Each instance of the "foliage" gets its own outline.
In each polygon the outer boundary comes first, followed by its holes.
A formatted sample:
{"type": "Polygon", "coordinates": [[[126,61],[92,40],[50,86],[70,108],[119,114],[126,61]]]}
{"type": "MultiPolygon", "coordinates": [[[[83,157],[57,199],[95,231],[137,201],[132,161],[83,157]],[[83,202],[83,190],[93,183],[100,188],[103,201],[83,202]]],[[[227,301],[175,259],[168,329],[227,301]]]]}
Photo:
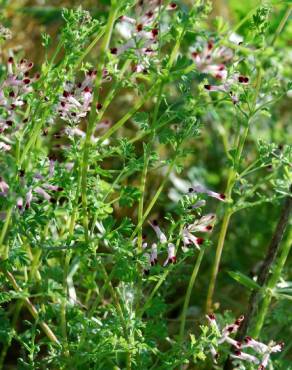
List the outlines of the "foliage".
{"type": "Polygon", "coordinates": [[[269,266],[267,280],[262,285],[259,280],[269,245],[278,222],[290,223],[279,214],[291,195],[292,148],[289,144],[289,102],[291,98],[291,61],[287,51],[291,26],[288,21],[292,9],[286,4],[258,5],[252,9],[246,4],[231,1],[229,5],[230,20],[214,16],[216,2],[188,1],[100,1],[97,10],[89,0],[87,11],[74,2],[66,8],[33,6],[30,2],[21,2],[18,11],[33,22],[42,22],[42,33],[36,26],[41,50],[33,62],[27,60],[24,50],[10,45],[19,38],[10,2],[1,2],[0,44],[3,49],[0,62],[0,299],[1,368],[38,369],[84,369],[199,369],[222,368],[231,361],[240,369],[288,369],[290,361],[291,313],[291,269],[286,261],[291,245],[291,231],[280,235],[276,256],[269,266]],[[244,318],[234,319],[248,311],[248,300],[254,294],[259,294],[258,308],[246,333],[255,336],[236,339],[244,318]],[[58,29],[57,34],[50,32],[52,26],[58,29]]]}

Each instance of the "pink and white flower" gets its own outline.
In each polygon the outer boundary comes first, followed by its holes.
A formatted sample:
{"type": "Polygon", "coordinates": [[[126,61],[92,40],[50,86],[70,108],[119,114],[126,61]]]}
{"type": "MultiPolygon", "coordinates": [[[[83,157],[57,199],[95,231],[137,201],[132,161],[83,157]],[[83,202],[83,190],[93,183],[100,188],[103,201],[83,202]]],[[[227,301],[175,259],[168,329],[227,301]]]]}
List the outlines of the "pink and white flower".
{"type": "Polygon", "coordinates": [[[258,353],[263,356],[260,362],[260,367],[259,365],[258,370],[265,370],[267,366],[270,359],[270,357],[272,353],[281,352],[283,348],[284,344],[283,342],[276,344],[272,342],[268,345],[265,344],[254,339],[249,336],[246,336],[244,340],[244,345],[243,343],[242,348],[251,348],[258,353]]]}
{"type": "Polygon", "coordinates": [[[258,364],[260,363],[259,359],[253,355],[243,352],[239,350],[235,350],[233,354],[230,355],[231,357],[232,358],[240,360],[243,360],[251,363],[258,364]]]}
{"type": "Polygon", "coordinates": [[[155,232],[160,242],[161,243],[165,243],[167,242],[167,238],[166,236],[161,230],[158,224],[158,222],[157,220],[153,220],[151,224],[150,220],[149,223],[155,232]]]}
{"type": "Polygon", "coordinates": [[[158,260],[157,244],[155,243],[153,243],[151,247],[150,261],[151,265],[152,266],[157,264],[158,260]]]}
{"type": "Polygon", "coordinates": [[[215,78],[221,80],[225,80],[227,77],[227,73],[226,64],[233,58],[233,53],[231,49],[224,47],[215,47],[214,43],[210,40],[207,44],[204,45],[202,51],[198,51],[195,47],[191,49],[191,56],[199,72],[209,74],[215,78]]]}
{"type": "Polygon", "coordinates": [[[240,316],[234,323],[226,325],[221,331],[220,328],[216,320],[216,318],[214,314],[208,314],[210,315],[206,315],[207,320],[208,320],[212,327],[214,327],[220,336],[218,340],[218,344],[222,344],[222,343],[226,342],[232,345],[237,348],[241,348],[241,343],[230,337],[231,335],[236,333],[241,324],[244,319],[244,316],[240,316]]]}
{"type": "Polygon", "coordinates": [[[13,57],[9,57],[7,65],[7,75],[0,84],[0,106],[1,110],[0,125],[0,134],[5,132],[6,137],[6,141],[0,145],[2,150],[9,151],[13,142],[14,133],[19,130],[20,124],[24,124],[28,121],[27,117],[23,119],[24,113],[24,109],[26,105],[26,96],[33,91],[33,83],[38,80],[40,76],[37,72],[34,76],[30,76],[30,71],[33,67],[33,63],[22,58],[17,64],[13,57]]]}
{"type": "Polygon", "coordinates": [[[214,85],[208,84],[204,85],[205,89],[211,92],[224,92],[229,94],[233,103],[236,104],[239,102],[239,98],[237,94],[233,92],[234,86],[235,86],[239,85],[244,86],[249,84],[249,78],[246,76],[242,75],[238,73],[235,73],[234,75],[229,78],[228,78],[220,85],[214,85]]]}
{"type": "Polygon", "coordinates": [[[2,196],[6,197],[8,193],[9,189],[9,185],[6,183],[2,177],[0,177],[0,196],[2,196]]]}
{"type": "Polygon", "coordinates": [[[191,187],[190,187],[188,191],[189,194],[196,193],[201,193],[206,194],[211,197],[215,198],[221,201],[225,201],[226,197],[225,194],[221,193],[218,193],[208,189],[205,187],[201,185],[195,185],[191,187]]]}
{"type": "Polygon", "coordinates": [[[163,265],[164,266],[168,265],[170,263],[175,264],[176,262],[176,252],[175,248],[176,249],[174,244],[172,243],[168,243],[168,255],[166,260],[163,265]]]}
{"type": "Polygon", "coordinates": [[[188,249],[188,245],[193,244],[196,248],[200,250],[200,246],[204,243],[204,239],[196,236],[191,233],[198,232],[208,232],[208,233],[212,232],[216,218],[215,214],[207,214],[194,222],[194,223],[187,226],[183,228],[182,233],[182,238],[184,246],[183,247],[183,251],[187,251],[188,249]]]}
{"type": "Polygon", "coordinates": [[[88,113],[91,109],[91,105],[93,98],[92,89],[94,81],[96,77],[96,71],[89,71],[86,76],[83,82],[76,85],[70,82],[66,83],[62,94],[59,99],[59,104],[57,108],[59,114],[61,119],[75,124],[79,123],[82,118],[86,117],[88,113]]]}
{"type": "MultiPolygon", "coordinates": [[[[128,50],[131,50],[137,56],[137,62],[133,69],[134,72],[141,73],[146,72],[150,65],[150,61],[156,56],[158,47],[157,46],[158,37],[160,30],[158,20],[160,2],[148,0],[144,8],[142,3],[138,5],[138,13],[136,18],[134,18],[124,15],[120,17],[116,27],[117,30],[126,41],[125,43],[119,46],[112,47],[110,50],[111,54],[116,55],[122,54],[128,50]]],[[[172,11],[176,9],[177,7],[176,3],[172,2],[167,6],[167,10],[172,11]]]]}

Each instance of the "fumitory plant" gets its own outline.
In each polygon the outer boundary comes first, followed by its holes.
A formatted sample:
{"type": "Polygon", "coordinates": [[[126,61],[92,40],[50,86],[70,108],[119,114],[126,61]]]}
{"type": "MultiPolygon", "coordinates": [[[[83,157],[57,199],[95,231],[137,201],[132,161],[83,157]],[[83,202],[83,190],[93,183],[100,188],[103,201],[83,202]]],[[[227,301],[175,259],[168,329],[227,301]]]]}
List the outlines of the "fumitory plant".
{"type": "Polygon", "coordinates": [[[17,24],[12,16],[16,10],[7,2],[1,2],[0,35],[0,303],[0,369],[218,369],[291,369],[291,269],[287,263],[291,246],[291,173],[292,151],[289,141],[289,108],[291,97],[291,56],[287,49],[292,31],[289,23],[292,7],[288,4],[257,4],[251,9],[245,4],[229,3],[230,17],[218,17],[217,1],[110,0],[96,4],[88,0],[78,7],[74,2],[63,9],[26,1],[19,3],[19,10],[40,34],[33,50],[19,44],[17,24]]]}

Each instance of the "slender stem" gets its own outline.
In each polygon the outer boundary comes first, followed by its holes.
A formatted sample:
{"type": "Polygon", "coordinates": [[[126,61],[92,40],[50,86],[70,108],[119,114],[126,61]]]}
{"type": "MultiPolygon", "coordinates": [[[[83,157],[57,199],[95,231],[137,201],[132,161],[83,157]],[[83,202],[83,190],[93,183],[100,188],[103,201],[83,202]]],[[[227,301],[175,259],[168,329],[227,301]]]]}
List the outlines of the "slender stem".
{"type": "MultiPolygon", "coordinates": [[[[138,317],[142,317],[144,313],[148,308],[151,304],[152,300],[159,289],[160,287],[166,279],[168,275],[172,270],[174,268],[172,264],[168,269],[164,271],[164,272],[156,284],[152,291],[141,310],[138,313],[138,317]]],[[[176,242],[176,251],[178,250],[181,240],[182,231],[184,226],[184,224],[181,224],[180,227],[179,232],[179,236],[176,242]]]]}
{"type": "Polygon", "coordinates": [[[3,227],[1,231],[0,240],[0,251],[1,255],[3,252],[3,259],[7,258],[7,255],[8,249],[6,248],[5,247],[3,251],[2,249],[3,243],[5,239],[6,234],[8,229],[12,214],[12,207],[10,207],[7,212],[6,215],[5,221],[3,227]]]}
{"type": "MultiPolygon", "coordinates": [[[[143,217],[144,200],[144,196],[146,185],[147,172],[151,153],[150,147],[146,147],[145,149],[144,156],[144,163],[141,177],[140,188],[141,195],[140,196],[138,208],[138,224],[140,224],[143,217]]],[[[159,109],[161,102],[163,87],[163,83],[161,83],[159,89],[157,100],[155,105],[153,117],[152,122],[152,126],[156,124],[157,117],[159,109]]],[[[142,229],[143,223],[138,233],[138,246],[140,252],[142,249],[142,229]]],[[[153,138],[154,135],[154,131],[151,137],[152,140],[153,138]]],[[[151,143],[153,141],[151,140],[150,140],[151,143]]]]}
{"type": "Polygon", "coordinates": [[[65,255],[64,269],[63,278],[63,285],[65,297],[63,297],[61,305],[61,313],[60,317],[61,325],[61,330],[63,338],[63,342],[64,352],[65,357],[69,357],[70,354],[69,349],[68,339],[67,332],[67,321],[66,316],[67,296],[68,292],[67,279],[68,274],[71,256],[71,251],[66,250],[65,255]]]}
{"type": "Polygon", "coordinates": [[[282,31],[290,15],[292,10],[292,6],[290,5],[289,5],[283,17],[274,34],[271,44],[273,46],[278,37],[282,31]]]}
{"type": "Polygon", "coordinates": [[[103,35],[105,31],[105,28],[102,28],[97,34],[95,38],[93,40],[85,50],[80,57],[77,62],[77,66],[78,68],[81,64],[83,60],[90,52],[100,39],[103,35]]]}
{"type": "MultiPolygon", "coordinates": [[[[290,232],[284,246],[280,250],[280,244],[286,229],[289,223],[289,219],[292,209],[292,199],[290,194],[284,202],[279,220],[268,249],[260,271],[259,272],[257,282],[261,288],[252,292],[250,297],[247,311],[245,315],[245,319],[242,324],[235,340],[242,341],[247,334],[258,337],[264,322],[271,300],[275,286],[281,275],[282,270],[285,263],[291,247],[292,237],[292,230],[290,227],[290,232]],[[255,324],[251,326],[251,321],[256,318],[255,324]],[[272,271],[273,269],[271,277],[269,277],[271,269],[272,271]],[[250,327],[253,332],[252,333],[249,329],[250,327]]],[[[228,358],[224,366],[224,370],[229,370],[233,369],[230,358],[228,358]]]]}
{"type": "Polygon", "coordinates": [[[144,95],[127,113],[107,131],[104,135],[99,138],[98,144],[101,144],[110,137],[120,128],[136,113],[151,96],[155,93],[158,83],[154,83],[154,84],[147,94],[144,95]]]}
{"type": "MultiPolygon", "coordinates": [[[[104,203],[114,188],[115,186],[120,180],[124,174],[127,170],[127,167],[124,167],[120,172],[119,174],[113,182],[112,182],[110,187],[106,194],[104,196],[102,200],[102,203],[104,203]]],[[[90,233],[93,238],[93,234],[97,219],[98,219],[98,213],[96,212],[93,218],[90,233]]]]}
{"type": "MultiPolygon", "coordinates": [[[[148,152],[149,150],[146,146],[144,153],[144,163],[142,172],[141,176],[140,187],[140,197],[138,207],[138,224],[140,224],[143,217],[144,201],[144,196],[146,185],[147,170],[148,168],[149,157],[148,152]]],[[[141,252],[142,250],[142,224],[141,227],[138,232],[138,251],[141,252]]]]}
{"type": "MultiPolygon", "coordinates": [[[[258,284],[267,287],[263,289],[265,295],[259,309],[254,327],[252,333],[253,336],[258,337],[262,328],[271,300],[273,291],[280,277],[288,255],[290,251],[292,242],[292,232],[291,228],[288,239],[280,250],[280,244],[286,229],[292,209],[292,197],[288,196],[283,206],[282,212],[274,234],[261,270],[258,277],[258,284]],[[269,278],[269,273],[272,268],[272,273],[269,278]]],[[[251,303],[253,307],[258,305],[259,296],[253,294],[251,303]]],[[[263,294],[259,291],[260,296],[263,294]]],[[[256,313],[253,308],[253,313],[256,313]]],[[[249,322],[252,315],[250,315],[249,322]]]]}
{"type": "Polygon", "coordinates": [[[75,197],[74,201],[73,208],[70,219],[69,228],[69,235],[72,236],[74,232],[75,224],[76,220],[76,216],[78,207],[78,200],[80,195],[81,179],[81,171],[79,162],[78,161],[77,168],[78,173],[77,178],[77,185],[75,197]]]}
{"type": "Polygon", "coordinates": [[[252,331],[252,336],[258,338],[264,323],[265,319],[273,294],[273,290],[275,289],[276,285],[279,280],[281,276],[282,271],[292,246],[292,234],[290,231],[290,236],[284,244],[279,257],[276,263],[276,265],[265,290],[265,295],[262,303],[260,307],[254,329],[252,331]]]}
{"type": "MultiPolygon", "coordinates": [[[[24,303],[27,308],[30,312],[33,317],[39,324],[42,329],[48,338],[54,343],[60,345],[60,343],[54,333],[44,321],[39,321],[39,315],[37,310],[30,300],[26,297],[27,298],[23,298],[24,303]]],[[[17,283],[13,275],[8,271],[3,271],[5,275],[10,282],[14,289],[18,292],[22,292],[21,288],[17,283]]]]}
{"type": "MultiPolygon", "coordinates": [[[[101,264],[101,271],[104,276],[104,280],[108,281],[108,286],[116,309],[118,314],[120,317],[124,334],[128,341],[129,345],[130,341],[128,333],[127,322],[124,316],[124,314],[117,295],[105,268],[103,264],[101,264]]],[[[127,367],[126,365],[127,370],[131,370],[131,352],[130,349],[127,353],[127,367]]]]}
{"type": "Polygon", "coordinates": [[[213,267],[209,286],[208,290],[206,306],[206,312],[209,312],[211,310],[213,297],[216,281],[217,276],[221,259],[221,257],[225,240],[226,235],[230,220],[231,214],[230,212],[226,211],[223,219],[221,228],[219,236],[218,243],[216,251],[215,259],[213,267]]]}
{"type": "Polygon", "coordinates": [[[187,290],[185,297],[182,313],[181,318],[180,328],[179,337],[179,342],[182,344],[184,337],[185,325],[187,312],[189,305],[191,295],[196,279],[204,254],[206,248],[202,247],[197,258],[192,274],[190,278],[187,290]]]}
{"type": "Polygon", "coordinates": [[[89,239],[88,221],[87,206],[87,176],[89,161],[89,151],[91,144],[91,138],[93,131],[95,123],[96,117],[96,111],[95,106],[99,96],[99,91],[102,78],[102,74],[105,62],[106,55],[106,51],[108,48],[118,11],[118,7],[116,6],[116,2],[112,2],[112,5],[110,10],[109,17],[107,23],[104,38],[100,50],[100,62],[98,68],[97,76],[95,84],[95,88],[93,100],[93,108],[90,115],[83,147],[82,169],[81,182],[82,208],[83,208],[83,223],[85,235],[85,239],[88,243],[89,239]]]}
{"type": "MultiPolygon", "coordinates": [[[[66,249],[65,254],[64,268],[63,277],[63,287],[65,296],[62,301],[61,306],[60,322],[61,328],[64,344],[64,354],[67,358],[70,355],[69,348],[67,332],[67,328],[66,309],[67,305],[68,287],[67,280],[72,252],[72,250],[66,249]]],[[[69,235],[71,238],[74,232],[77,211],[78,205],[78,200],[80,191],[81,183],[81,173],[79,166],[79,162],[77,165],[78,176],[77,174],[77,185],[76,192],[74,200],[73,208],[69,224],[69,235]]]]}
{"type": "MultiPolygon", "coordinates": [[[[253,116],[256,109],[257,100],[261,84],[262,77],[262,73],[260,67],[258,70],[255,87],[255,91],[252,105],[250,113],[245,123],[243,134],[236,139],[236,152],[234,164],[234,168],[230,168],[228,178],[226,190],[226,196],[228,201],[231,202],[232,193],[239,167],[243,150],[248,134],[251,120],[253,116]]],[[[210,281],[207,295],[206,308],[206,312],[209,312],[211,310],[213,297],[214,292],[221,259],[223,249],[227,232],[229,225],[230,219],[233,212],[231,209],[230,204],[228,204],[223,218],[222,223],[221,229],[219,235],[214,264],[212,269],[210,281]]]]}
{"type": "Polygon", "coordinates": [[[236,25],[232,28],[232,33],[235,33],[248,19],[249,21],[249,19],[257,9],[260,6],[261,2],[259,2],[256,7],[252,8],[236,25]]]}
{"type": "Polygon", "coordinates": [[[175,164],[175,158],[171,163],[167,171],[161,184],[157,190],[154,196],[146,209],[146,210],[141,220],[137,225],[131,236],[131,239],[133,239],[141,227],[151,211],[161,193],[165,185],[168,180],[169,175],[171,172],[175,164]]]}

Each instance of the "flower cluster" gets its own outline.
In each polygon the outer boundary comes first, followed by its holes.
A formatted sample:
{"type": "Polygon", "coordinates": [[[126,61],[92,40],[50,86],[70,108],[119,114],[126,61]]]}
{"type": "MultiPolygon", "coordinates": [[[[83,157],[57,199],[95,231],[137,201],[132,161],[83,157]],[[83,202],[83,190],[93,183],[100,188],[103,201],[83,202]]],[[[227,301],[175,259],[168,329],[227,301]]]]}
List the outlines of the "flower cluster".
{"type": "Polygon", "coordinates": [[[198,249],[200,249],[200,245],[204,242],[204,239],[196,236],[192,233],[197,232],[208,233],[212,232],[213,228],[216,218],[215,214],[208,214],[206,215],[201,217],[200,219],[189,225],[184,227],[182,231],[183,248],[183,252],[188,250],[188,245],[192,244],[198,249]]]}
{"type": "Polygon", "coordinates": [[[26,106],[26,96],[34,90],[32,84],[41,76],[37,73],[32,77],[30,77],[30,71],[33,67],[33,63],[22,58],[17,64],[12,56],[8,59],[7,72],[7,76],[0,85],[0,134],[3,134],[2,140],[4,141],[0,143],[2,150],[6,151],[10,150],[11,146],[13,133],[19,129],[21,123],[24,124],[28,121],[27,117],[23,119],[23,115],[19,112],[26,106]]]}
{"type": "Polygon", "coordinates": [[[2,25],[1,23],[0,25],[0,39],[7,40],[12,38],[12,35],[10,30],[2,25]]]}
{"type": "Polygon", "coordinates": [[[205,89],[211,92],[215,91],[219,91],[224,92],[229,94],[233,103],[236,104],[239,102],[239,98],[237,94],[233,92],[233,88],[238,85],[248,85],[249,81],[249,77],[239,74],[241,73],[235,73],[229,76],[227,68],[227,63],[231,61],[233,57],[233,52],[229,48],[220,46],[215,48],[213,41],[209,41],[203,48],[201,52],[194,50],[191,51],[191,55],[196,67],[199,72],[211,75],[214,78],[222,82],[218,85],[204,85],[205,89]]]}
{"type": "Polygon", "coordinates": [[[232,91],[233,87],[239,83],[241,85],[248,85],[249,81],[249,78],[245,76],[238,73],[235,73],[235,74],[228,78],[220,85],[204,85],[205,89],[211,92],[217,92],[219,91],[224,92],[229,94],[233,103],[236,104],[239,102],[239,98],[237,94],[232,91]]]}
{"type": "MultiPolygon", "coordinates": [[[[19,180],[18,186],[14,186],[14,189],[11,189],[8,183],[0,176],[0,197],[8,197],[9,193],[12,195],[15,200],[16,209],[18,209],[21,213],[30,208],[33,203],[39,203],[43,201],[54,203],[56,202],[54,193],[63,191],[63,188],[57,184],[54,179],[55,171],[55,160],[51,159],[46,164],[46,171],[47,175],[43,175],[43,174],[39,172],[35,172],[30,180],[30,176],[26,176],[25,171],[21,170],[18,175],[19,180]]],[[[65,167],[66,171],[70,170],[65,167]]]]}
{"type": "MultiPolygon", "coordinates": [[[[199,250],[204,242],[204,238],[195,234],[200,233],[212,233],[216,219],[216,215],[212,213],[201,216],[192,223],[184,225],[178,238],[183,241],[182,249],[183,252],[187,252],[192,245],[199,250]]],[[[160,244],[167,245],[167,257],[162,265],[165,266],[176,263],[177,259],[176,255],[177,251],[176,247],[161,229],[157,220],[153,220],[152,222],[148,221],[148,222],[154,231],[160,244]]],[[[158,252],[156,243],[153,243],[151,247],[151,253],[147,252],[148,243],[146,242],[146,238],[144,235],[144,241],[142,246],[144,251],[144,256],[146,257],[147,265],[144,270],[145,273],[149,273],[150,268],[158,262],[157,258],[158,252]]],[[[221,193],[217,193],[204,187],[201,185],[195,185],[188,189],[188,195],[204,193],[211,197],[215,198],[221,201],[225,201],[225,195],[221,193]]],[[[204,199],[200,199],[190,206],[191,209],[195,209],[203,207],[207,204],[204,199]]],[[[137,239],[133,240],[135,245],[137,239]]]]}
{"type": "Polygon", "coordinates": [[[96,71],[89,71],[86,75],[84,81],[77,84],[68,81],[65,83],[64,90],[62,94],[59,99],[58,112],[62,120],[75,124],[79,123],[81,119],[85,117],[91,109],[91,105],[93,98],[92,89],[94,81],[96,77],[96,71]]]}
{"type": "MultiPolygon", "coordinates": [[[[231,344],[235,351],[231,354],[231,358],[235,360],[241,360],[258,365],[258,370],[265,370],[268,364],[271,354],[273,353],[282,351],[284,343],[277,343],[272,342],[268,345],[265,344],[254,339],[249,336],[245,337],[244,342],[237,341],[230,336],[237,332],[241,324],[244,319],[244,316],[240,316],[234,323],[226,325],[221,331],[217,322],[214,314],[210,314],[206,316],[206,317],[211,326],[215,329],[219,337],[217,344],[219,345],[225,342],[231,344]],[[250,354],[241,350],[248,348],[254,349],[257,355],[250,354]]],[[[212,356],[215,363],[216,363],[219,356],[218,352],[212,344],[210,347],[210,352],[212,356]]]]}
{"type": "MultiPolygon", "coordinates": [[[[91,70],[86,73],[85,79],[77,84],[70,81],[66,81],[63,92],[59,97],[59,100],[57,108],[58,113],[61,119],[65,121],[75,125],[79,123],[81,119],[87,116],[91,109],[93,98],[93,87],[97,74],[97,70],[91,70]]],[[[113,79],[109,74],[108,70],[104,69],[102,72],[102,76],[101,83],[109,82],[113,79]]],[[[73,132],[72,135],[83,136],[81,129],[80,131],[73,132]]],[[[101,109],[102,105],[99,103],[97,103],[96,108],[97,111],[101,109]]],[[[97,128],[102,128],[105,126],[101,122],[97,128]]],[[[106,124],[105,127],[109,127],[106,124]]]]}
{"type": "MultiPolygon", "coordinates": [[[[137,19],[132,18],[124,15],[119,18],[119,21],[116,27],[118,31],[126,41],[125,43],[120,46],[111,48],[110,52],[115,55],[119,55],[130,49],[133,50],[137,61],[133,68],[134,72],[140,73],[142,72],[146,72],[149,67],[151,59],[156,56],[158,47],[158,38],[160,30],[158,19],[161,5],[156,1],[147,1],[147,9],[144,9],[143,4],[138,5],[138,14],[137,19]]],[[[172,3],[167,6],[167,10],[175,10],[177,7],[176,3],[172,3]]]]}
{"type": "Polygon", "coordinates": [[[209,74],[216,79],[223,80],[227,78],[227,72],[226,63],[230,62],[233,56],[233,53],[231,49],[224,47],[220,47],[214,48],[214,42],[210,40],[207,44],[205,44],[201,52],[191,49],[191,56],[195,64],[198,71],[202,73],[209,74]]]}

